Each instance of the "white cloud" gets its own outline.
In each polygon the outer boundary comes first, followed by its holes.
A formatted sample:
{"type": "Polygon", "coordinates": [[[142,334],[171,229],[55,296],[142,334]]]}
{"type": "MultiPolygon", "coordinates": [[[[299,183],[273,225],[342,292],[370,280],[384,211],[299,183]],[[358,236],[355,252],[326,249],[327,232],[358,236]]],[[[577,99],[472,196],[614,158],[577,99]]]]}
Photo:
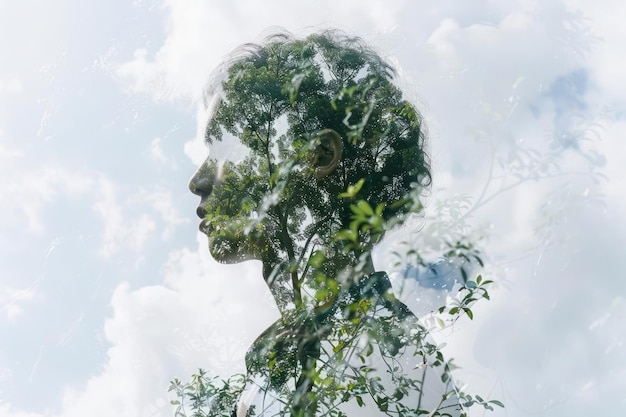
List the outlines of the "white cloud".
{"type": "Polygon", "coordinates": [[[167,158],[164,153],[161,144],[161,138],[154,138],[150,144],[150,154],[151,158],[157,162],[164,164],[167,162],[167,158]]]}
{"type": "Polygon", "coordinates": [[[623,112],[624,99],[626,95],[626,83],[623,74],[626,69],[626,64],[621,57],[622,45],[618,40],[626,37],[626,28],[623,24],[622,18],[626,12],[626,6],[623,2],[612,0],[602,0],[598,2],[591,3],[579,0],[566,0],[565,2],[571,9],[580,11],[584,17],[589,28],[587,35],[596,41],[588,51],[589,55],[588,63],[593,70],[605,97],[610,97],[621,102],[623,112]]]}
{"type": "Polygon", "coordinates": [[[144,245],[156,228],[155,223],[152,217],[145,213],[140,214],[137,218],[128,220],[127,215],[117,200],[117,192],[115,184],[104,178],[100,178],[98,182],[99,196],[98,200],[94,203],[93,208],[102,218],[104,223],[103,240],[102,246],[99,250],[99,254],[104,257],[108,257],[116,253],[124,247],[127,247],[136,252],[142,249],[144,245]]]}
{"type": "Polygon", "coordinates": [[[272,0],[261,3],[248,0],[233,2],[208,3],[199,0],[167,1],[163,2],[168,11],[167,37],[161,48],[151,58],[145,48],[138,48],[132,61],[121,64],[117,71],[118,76],[129,82],[129,91],[147,93],[157,100],[163,100],[184,98],[198,101],[202,96],[202,89],[210,72],[222,56],[238,45],[258,39],[260,34],[269,27],[281,26],[287,29],[306,33],[329,26],[369,34],[393,31],[408,1],[399,1],[383,3],[374,0],[362,1],[349,0],[340,3],[328,0],[312,3],[272,0]]]}
{"type": "Polygon", "coordinates": [[[17,317],[23,310],[21,306],[22,303],[32,300],[36,293],[31,289],[18,289],[7,286],[0,286],[0,313],[4,312],[4,313],[9,321],[17,317]]]}
{"type": "Polygon", "coordinates": [[[180,225],[188,223],[190,219],[186,218],[180,217],[172,199],[172,193],[165,191],[148,192],[141,188],[138,193],[131,198],[131,201],[145,201],[151,204],[153,210],[160,215],[161,220],[164,224],[163,230],[161,234],[162,239],[165,240],[169,239],[175,229],[180,225]]]}
{"type": "Polygon", "coordinates": [[[42,221],[42,214],[48,205],[56,200],[77,198],[81,196],[87,196],[94,199],[92,209],[103,219],[102,243],[99,253],[106,258],[125,248],[137,252],[144,248],[154,234],[159,233],[162,239],[169,239],[175,229],[189,220],[178,215],[170,193],[162,190],[150,192],[140,188],[135,191],[123,189],[103,175],[90,172],[81,172],[61,165],[32,168],[30,163],[24,163],[21,151],[0,144],[0,158],[4,160],[0,167],[0,184],[4,198],[0,202],[0,227],[9,231],[20,225],[20,230],[24,229],[25,224],[28,231],[41,234],[46,230],[46,226],[42,221]]]}
{"type": "Polygon", "coordinates": [[[0,416],[5,417],[47,417],[52,415],[50,413],[40,414],[42,413],[28,412],[16,410],[10,403],[4,403],[0,405],[0,416]]]}
{"type": "Polygon", "coordinates": [[[117,71],[119,76],[130,80],[130,91],[150,93],[156,100],[185,97],[199,98],[207,75],[212,65],[219,56],[219,48],[225,53],[224,44],[227,38],[219,35],[229,32],[226,16],[230,7],[227,3],[209,4],[196,0],[185,0],[174,2],[165,1],[165,5],[168,9],[168,36],[164,44],[152,60],[145,48],[136,49],[133,61],[121,64],[117,71]],[[209,41],[212,47],[208,48],[209,41]]]}
{"type": "Polygon", "coordinates": [[[105,258],[117,253],[123,249],[128,249],[136,253],[140,253],[153,236],[160,230],[162,240],[168,240],[177,227],[188,222],[187,218],[180,217],[174,204],[171,193],[164,191],[147,191],[141,187],[135,190],[121,190],[119,186],[102,176],[98,181],[98,197],[92,208],[102,217],[104,227],[102,244],[98,253],[105,258]],[[118,202],[120,195],[123,200],[118,202]]]}
{"type": "MultiPolygon", "coordinates": [[[[41,221],[40,214],[44,206],[59,195],[76,196],[83,194],[89,190],[93,182],[90,177],[72,172],[64,167],[47,166],[30,170],[14,161],[10,163],[4,164],[0,171],[3,175],[0,184],[3,188],[3,193],[6,197],[0,207],[0,217],[5,225],[18,224],[23,224],[25,219],[30,231],[39,232],[44,231],[44,226],[41,221]]],[[[14,153],[17,159],[19,154],[14,153]]]]}
{"type": "Polygon", "coordinates": [[[203,136],[198,135],[193,139],[185,143],[184,148],[185,155],[191,160],[194,165],[199,166],[203,163],[208,155],[208,149],[205,143],[204,144],[203,136]]]}
{"type": "Polygon", "coordinates": [[[610,204],[615,211],[623,213],[626,208],[626,193],[623,192],[626,190],[626,177],[624,160],[626,162],[626,146],[624,146],[624,139],[626,136],[626,122],[622,121],[612,123],[607,123],[602,131],[602,142],[600,146],[601,153],[607,157],[607,164],[604,173],[609,180],[602,183],[602,189],[606,195],[608,204],[610,204]]]}
{"type": "Polygon", "coordinates": [[[193,328],[180,327],[181,334],[178,339],[177,354],[184,358],[187,366],[196,366],[204,363],[210,369],[223,375],[228,375],[234,371],[241,371],[241,361],[244,351],[254,338],[277,317],[277,311],[262,277],[261,266],[258,262],[249,262],[233,265],[222,265],[213,260],[209,254],[206,236],[198,234],[199,248],[197,252],[185,249],[172,253],[164,270],[165,284],[183,297],[182,304],[189,307],[189,323],[193,328]],[[207,353],[212,351],[216,355],[207,359],[207,353]],[[195,356],[195,362],[190,356],[195,356]]]}
{"type": "Polygon", "coordinates": [[[269,301],[270,296],[261,276],[260,264],[252,262],[236,265],[220,265],[211,259],[206,244],[206,237],[198,235],[198,250],[183,249],[172,252],[164,268],[164,284],[131,289],[128,283],[118,284],[111,301],[113,315],[105,322],[105,335],[110,347],[107,353],[107,360],[99,374],[93,377],[83,386],[66,387],[60,417],[89,416],[170,416],[173,412],[167,393],[168,382],[176,376],[186,381],[199,366],[224,377],[243,370],[243,358],[246,348],[258,334],[277,317],[277,313],[269,301]]]}
{"type": "MultiPolygon", "coordinates": [[[[444,195],[468,192],[476,203],[489,175],[489,161],[515,162],[520,154],[513,151],[525,148],[536,150],[542,158],[555,151],[553,138],[558,114],[548,89],[557,77],[582,67],[592,73],[589,90],[582,94],[588,116],[599,115],[600,129],[592,123],[571,126],[581,143],[577,149],[557,148],[553,162],[561,166],[550,179],[531,180],[502,193],[514,181],[500,182],[499,175],[514,172],[497,165],[485,195],[495,197],[471,215],[472,226],[493,225],[487,230],[486,254],[495,265],[499,282],[492,292],[493,301],[476,306],[474,322],[464,321],[448,335],[447,353],[466,369],[459,374],[470,386],[468,390],[487,393],[507,403],[507,410],[493,415],[521,415],[545,412],[555,416],[585,414],[599,407],[611,412],[614,408],[601,402],[602,392],[624,386],[621,356],[613,351],[625,340],[619,325],[606,325],[604,335],[588,334],[586,326],[607,319],[606,304],[615,292],[624,294],[623,285],[604,288],[605,268],[614,272],[622,268],[609,260],[624,239],[624,225],[614,216],[624,204],[623,126],[602,115],[602,109],[618,95],[600,93],[595,87],[612,84],[611,78],[597,80],[593,74],[602,74],[601,64],[595,58],[597,45],[584,36],[586,21],[557,7],[539,7],[505,16],[499,25],[461,25],[455,20],[444,20],[429,40],[433,50],[421,49],[423,60],[414,78],[429,101],[430,119],[435,118],[437,169],[445,170],[443,183],[449,188],[444,195]],[[604,191],[611,216],[592,210],[593,194],[604,191]],[[621,230],[621,238],[610,244],[602,230],[621,230]],[[591,173],[604,172],[610,181],[594,184],[591,173]],[[607,164],[604,170],[594,153],[607,156],[607,164]],[[582,323],[576,309],[593,317],[582,323]],[[602,362],[587,366],[591,357],[602,362]],[[608,376],[602,366],[616,370],[608,376]],[[580,54],[589,47],[588,55],[580,54]]],[[[531,159],[524,159],[519,166],[528,169],[531,159]]],[[[542,167],[538,166],[524,175],[537,174],[542,167]]],[[[619,47],[615,36],[610,48],[619,47]]]]}
{"type": "Polygon", "coordinates": [[[16,77],[13,77],[8,79],[4,79],[0,78],[0,96],[5,95],[13,95],[21,93],[23,90],[23,85],[20,79],[16,77]]]}
{"type": "Polygon", "coordinates": [[[7,229],[13,228],[19,225],[21,230],[25,229],[31,232],[40,233],[44,231],[45,227],[41,219],[41,213],[46,205],[60,196],[76,197],[85,193],[89,190],[93,182],[92,178],[84,172],[77,171],[60,164],[46,164],[42,166],[38,165],[31,159],[25,157],[24,149],[16,144],[12,137],[0,130],[0,189],[3,197],[0,201],[0,228],[7,229]]]}
{"type": "Polygon", "coordinates": [[[147,191],[143,189],[131,190],[122,189],[104,175],[91,172],[83,172],[62,166],[46,166],[34,168],[23,162],[22,153],[18,150],[0,147],[0,158],[4,159],[4,164],[0,165],[0,184],[4,198],[0,202],[0,227],[6,230],[14,230],[19,224],[20,230],[24,230],[40,234],[47,229],[41,218],[48,205],[55,201],[75,199],[84,195],[94,199],[92,209],[103,219],[102,242],[99,252],[101,256],[108,257],[125,248],[135,252],[142,250],[154,234],[159,233],[162,239],[169,239],[175,229],[189,221],[177,213],[171,194],[165,191],[147,191]]]}
{"type": "MultiPolygon", "coordinates": [[[[5,160],[5,164],[7,159],[8,160],[9,160],[21,158],[24,154],[22,152],[14,148],[9,148],[0,142],[0,160],[5,160]]],[[[0,132],[0,139],[3,135],[1,130],[0,132]]]]}

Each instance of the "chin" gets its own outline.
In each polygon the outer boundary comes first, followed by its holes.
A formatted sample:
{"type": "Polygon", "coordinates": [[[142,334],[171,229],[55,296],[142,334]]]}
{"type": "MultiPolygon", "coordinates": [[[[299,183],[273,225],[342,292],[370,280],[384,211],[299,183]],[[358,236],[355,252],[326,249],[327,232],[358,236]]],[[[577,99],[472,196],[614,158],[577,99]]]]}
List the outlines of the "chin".
{"type": "Polygon", "coordinates": [[[213,259],[222,264],[234,264],[250,260],[258,259],[250,253],[240,249],[242,248],[237,243],[231,242],[228,244],[219,243],[209,237],[208,240],[209,252],[213,258],[213,259]]]}

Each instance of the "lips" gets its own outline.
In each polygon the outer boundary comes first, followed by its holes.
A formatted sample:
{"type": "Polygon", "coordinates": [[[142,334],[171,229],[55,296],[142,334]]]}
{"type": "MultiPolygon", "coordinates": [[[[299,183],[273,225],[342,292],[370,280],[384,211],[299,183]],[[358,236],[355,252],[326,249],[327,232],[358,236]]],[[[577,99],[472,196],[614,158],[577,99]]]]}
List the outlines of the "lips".
{"type": "Polygon", "coordinates": [[[208,227],[208,221],[207,219],[203,219],[199,224],[199,230],[204,233],[207,234],[208,234],[207,225],[208,227]]]}

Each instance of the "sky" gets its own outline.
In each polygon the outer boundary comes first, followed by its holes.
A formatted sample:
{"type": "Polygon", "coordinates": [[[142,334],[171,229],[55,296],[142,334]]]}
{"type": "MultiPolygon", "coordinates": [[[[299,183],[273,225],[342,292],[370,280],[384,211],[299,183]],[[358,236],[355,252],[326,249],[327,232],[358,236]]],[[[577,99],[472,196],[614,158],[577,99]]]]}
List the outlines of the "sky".
{"type": "MultiPolygon", "coordinates": [[[[208,152],[201,140],[205,121],[202,91],[212,68],[231,50],[244,42],[259,41],[270,27],[278,26],[301,35],[333,27],[362,37],[399,70],[398,84],[422,113],[428,129],[434,179],[423,217],[388,236],[375,253],[376,267],[393,272],[393,253],[404,240],[437,261],[443,241],[464,235],[481,245],[486,263],[483,274],[494,280],[490,301],[476,303],[473,320],[465,318],[433,335],[460,367],[454,377],[467,391],[504,402],[506,407],[489,414],[495,417],[617,415],[626,405],[626,282],[622,268],[626,244],[626,142],[626,65],[623,56],[625,3],[615,0],[488,1],[414,0],[305,1],[269,0],[147,0],[99,2],[24,0],[0,3],[0,367],[0,417],[173,416],[167,389],[172,378],[187,379],[199,366],[223,377],[243,370],[243,356],[250,342],[279,316],[255,262],[224,266],[210,259],[205,238],[198,233],[197,198],[188,191],[187,182],[208,152]]],[[[431,310],[456,293],[396,271],[392,276],[397,294],[427,323],[431,310]]]]}

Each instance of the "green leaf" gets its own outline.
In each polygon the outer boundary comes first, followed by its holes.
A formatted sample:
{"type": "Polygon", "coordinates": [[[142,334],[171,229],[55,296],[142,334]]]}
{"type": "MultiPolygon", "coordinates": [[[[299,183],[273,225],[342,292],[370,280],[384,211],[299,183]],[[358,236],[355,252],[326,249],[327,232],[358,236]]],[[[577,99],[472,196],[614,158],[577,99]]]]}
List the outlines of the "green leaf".
{"type": "Polygon", "coordinates": [[[468,279],[467,273],[465,269],[466,268],[461,267],[460,270],[462,277],[464,283],[466,283],[468,279]]]}
{"type": "Polygon", "coordinates": [[[321,266],[325,259],[325,255],[323,251],[315,251],[310,257],[308,261],[309,265],[314,266],[312,267],[317,268],[321,266]]]}
{"type": "Polygon", "coordinates": [[[329,294],[329,291],[325,288],[321,288],[315,292],[315,298],[316,300],[321,302],[327,299],[329,294]]]}
{"type": "Polygon", "coordinates": [[[376,402],[379,408],[382,412],[386,412],[388,409],[388,397],[380,397],[378,396],[376,400],[376,402]]]}
{"type": "Polygon", "coordinates": [[[464,311],[471,320],[473,320],[473,315],[472,311],[468,308],[463,308],[464,311]]]}
{"type": "Polygon", "coordinates": [[[348,188],[346,192],[341,193],[338,197],[341,198],[350,198],[350,199],[354,198],[361,189],[366,179],[362,178],[354,185],[352,185],[348,186],[348,188]]]}
{"type": "Polygon", "coordinates": [[[374,211],[368,202],[367,202],[363,200],[359,200],[357,203],[358,208],[364,213],[368,216],[374,216],[374,211]]]}
{"type": "Polygon", "coordinates": [[[494,404],[498,406],[503,408],[505,407],[503,403],[497,400],[491,400],[487,402],[490,402],[488,403],[494,404]]]}
{"type": "Polygon", "coordinates": [[[345,229],[338,232],[335,237],[335,240],[347,240],[356,243],[357,239],[357,235],[354,231],[347,229],[345,229]]]}

